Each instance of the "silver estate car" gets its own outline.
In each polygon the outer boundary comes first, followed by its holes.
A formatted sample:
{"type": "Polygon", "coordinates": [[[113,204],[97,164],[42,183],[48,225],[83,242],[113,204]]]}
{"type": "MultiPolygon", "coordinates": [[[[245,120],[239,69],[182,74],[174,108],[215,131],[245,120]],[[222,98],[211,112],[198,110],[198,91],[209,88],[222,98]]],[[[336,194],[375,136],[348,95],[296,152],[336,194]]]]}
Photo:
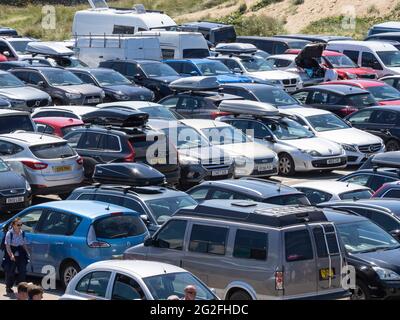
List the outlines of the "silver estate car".
{"type": "Polygon", "coordinates": [[[25,177],[31,186],[33,194],[57,194],[61,196],[67,195],[73,190],[80,185],[83,180],[83,159],[68,145],[66,141],[58,137],[41,133],[17,131],[15,133],[0,135],[0,155],[4,161],[6,161],[13,170],[20,173],[25,177]]]}

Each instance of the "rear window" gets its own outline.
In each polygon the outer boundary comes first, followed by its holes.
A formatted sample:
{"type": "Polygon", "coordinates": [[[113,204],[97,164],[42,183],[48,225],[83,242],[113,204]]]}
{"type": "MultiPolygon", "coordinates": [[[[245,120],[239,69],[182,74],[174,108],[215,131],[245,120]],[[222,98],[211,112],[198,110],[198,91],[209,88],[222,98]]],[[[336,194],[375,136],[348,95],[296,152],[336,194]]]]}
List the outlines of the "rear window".
{"type": "Polygon", "coordinates": [[[372,194],[372,192],[368,190],[356,190],[354,191],[346,192],[339,195],[340,199],[344,200],[348,200],[350,199],[352,200],[367,199],[371,198],[372,194]]]}
{"type": "Polygon", "coordinates": [[[117,216],[112,216],[104,218],[99,220],[94,223],[94,227],[95,233],[97,238],[108,239],[115,239],[135,236],[144,234],[146,232],[146,228],[143,222],[139,217],[131,215],[119,215],[117,216]]]}
{"type": "Polygon", "coordinates": [[[73,125],[75,126],[71,126],[65,127],[61,129],[63,136],[64,136],[70,132],[71,132],[77,129],[84,128],[84,126],[80,125],[73,125]]]}
{"type": "Polygon", "coordinates": [[[294,194],[290,195],[285,195],[269,198],[267,198],[264,202],[272,204],[281,205],[310,205],[310,203],[308,199],[305,195],[301,194],[294,194]]]}
{"type": "Polygon", "coordinates": [[[41,145],[34,146],[30,147],[31,152],[38,158],[41,159],[47,159],[68,158],[76,155],[76,152],[66,143],[68,142],[59,142],[61,143],[56,143],[41,145]]]}
{"type": "Polygon", "coordinates": [[[183,57],[184,59],[193,58],[205,58],[210,56],[209,50],[207,49],[184,49],[183,52],[183,57]]]}
{"type": "Polygon", "coordinates": [[[34,132],[35,130],[31,120],[29,116],[27,115],[16,115],[12,116],[8,116],[0,117],[0,134],[4,134],[13,132],[14,131],[21,130],[30,132],[34,132]]]}
{"type": "Polygon", "coordinates": [[[285,232],[285,240],[286,262],[292,262],[305,260],[309,260],[313,259],[313,251],[310,236],[308,230],[297,230],[299,231],[285,232]]]}
{"type": "Polygon", "coordinates": [[[361,107],[366,106],[364,107],[377,105],[376,101],[375,100],[372,96],[372,95],[368,93],[369,94],[362,94],[350,95],[347,97],[349,104],[349,105],[354,106],[361,107]]]}

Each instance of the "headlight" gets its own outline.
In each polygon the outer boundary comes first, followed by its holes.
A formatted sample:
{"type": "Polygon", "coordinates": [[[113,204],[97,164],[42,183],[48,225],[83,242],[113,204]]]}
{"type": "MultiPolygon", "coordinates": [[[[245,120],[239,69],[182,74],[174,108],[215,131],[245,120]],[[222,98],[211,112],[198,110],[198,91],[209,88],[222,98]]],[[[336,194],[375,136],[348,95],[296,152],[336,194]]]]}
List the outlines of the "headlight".
{"type": "Polygon", "coordinates": [[[80,94],[71,93],[67,93],[65,94],[68,99],[77,99],[81,98],[82,95],[80,94]]]}
{"type": "Polygon", "coordinates": [[[341,145],[344,150],[347,151],[354,152],[358,152],[356,145],[343,144],[341,145]]]}
{"type": "Polygon", "coordinates": [[[198,164],[200,163],[200,160],[196,158],[190,156],[184,155],[179,155],[179,161],[181,165],[185,165],[198,164]]]}
{"type": "Polygon", "coordinates": [[[400,280],[400,276],[395,272],[389,269],[387,269],[379,267],[372,267],[372,268],[378,275],[381,280],[400,280]]]}
{"type": "Polygon", "coordinates": [[[30,184],[26,181],[26,186],[25,187],[28,192],[31,192],[31,188],[30,184]]]}
{"type": "Polygon", "coordinates": [[[317,151],[315,150],[306,150],[298,149],[303,153],[305,153],[310,155],[314,157],[317,157],[322,155],[317,151]]]}
{"type": "Polygon", "coordinates": [[[123,93],[124,92],[119,91],[113,94],[113,95],[116,99],[121,100],[127,100],[130,98],[123,93]]]}
{"type": "Polygon", "coordinates": [[[12,99],[8,99],[12,106],[13,107],[25,107],[27,106],[25,101],[23,100],[12,99]]]}
{"type": "Polygon", "coordinates": [[[350,73],[347,72],[345,73],[348,79],[356,79],[357,77],[357,75],[350,73]]]}

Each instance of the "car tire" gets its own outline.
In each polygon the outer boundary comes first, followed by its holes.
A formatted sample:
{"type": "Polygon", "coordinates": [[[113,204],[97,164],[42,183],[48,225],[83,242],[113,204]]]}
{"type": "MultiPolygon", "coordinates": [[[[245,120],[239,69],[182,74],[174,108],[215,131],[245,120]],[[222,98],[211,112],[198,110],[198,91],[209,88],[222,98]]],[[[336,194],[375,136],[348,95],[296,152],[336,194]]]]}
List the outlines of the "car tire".
{"type": "Polygon", "coordinates": [[[53,104],[54,106],[58,106],[63,105],[63,104],[62,100],[58,99],[59,98],[54,98],[53,100],[53,104]]]}
{"type": "Polygon", "coordinates": [[[230,295],[229,300],[252,300],[251,296],[246,292],[242,290],[237,290],[239,291],[236,291],[232,294],[230,295]]]}
{"type": "Polygon", "coordinates": [[[279,156],[279,174],[283,175],[284,176],[291,176],[295,174],[295,166],[294,162],[292,158],[289,154],[284,153],[280,155],[279,156]]]}
{"type": "Polygon", "coordinates": [[[62,266],[60,274],[60,280],[63,287],[66,288],[68,284],[71,280],[81,269],[78,264],[72,261],[65,262],[62,266]]]}
{"type": "Polygon", "coordinates": [[[353,300],[368,300],[371,298],[370,291],[365,283],[361,280],[357,280],[356,283],[356,289],[352,290],[350,299],[353,300]]]}
{"type": "Polygon", "coordinates": [[[400,150],[400,142],[396,140],[392,139],[388,141],[387,141],[385,145],[386,145],[386,151],[396,151],[400,150]]]}

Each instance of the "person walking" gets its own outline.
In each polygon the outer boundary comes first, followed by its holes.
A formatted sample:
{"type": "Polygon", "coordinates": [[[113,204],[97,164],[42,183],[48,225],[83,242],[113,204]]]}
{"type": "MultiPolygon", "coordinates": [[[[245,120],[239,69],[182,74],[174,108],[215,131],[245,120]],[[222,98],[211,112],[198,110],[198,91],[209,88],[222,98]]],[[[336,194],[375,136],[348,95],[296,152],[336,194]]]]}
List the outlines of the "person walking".
{"type": "Polygon", "coordinates": [[[17,218],[11,223],[11,228],[7,231],[4,242],[5,248],[5,252],[3,260],[3,268],[5,273],[6,283],[6,293],[10,294],[14,293],[12,289],[15,283],[16,277],[16,271],[18,271],[18,275],[17,284],[25,281],[26,275],[26,267],[28,263],[30,258],[24,231],[21,230],[23,224],[19,218],[17,218]]]}

